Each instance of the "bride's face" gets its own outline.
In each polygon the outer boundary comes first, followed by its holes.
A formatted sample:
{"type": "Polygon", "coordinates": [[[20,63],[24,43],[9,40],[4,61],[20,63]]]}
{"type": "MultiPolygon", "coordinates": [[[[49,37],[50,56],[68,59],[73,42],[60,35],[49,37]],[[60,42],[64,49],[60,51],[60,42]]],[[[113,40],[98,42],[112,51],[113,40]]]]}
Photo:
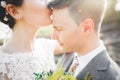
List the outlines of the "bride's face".
{"type": "Polygon", "coordinates": [[[50,14],[51,16],[49,9],[47,7],[48,2],[49,4],[49,0],[24,0],[23,4],[21,8],[22,8],[21,11],[22,9],[22,14],[24,22],[28,24],[36,26],[37,25],[43,26],[47,26],[47,25],[51,24],[50,14]]]}

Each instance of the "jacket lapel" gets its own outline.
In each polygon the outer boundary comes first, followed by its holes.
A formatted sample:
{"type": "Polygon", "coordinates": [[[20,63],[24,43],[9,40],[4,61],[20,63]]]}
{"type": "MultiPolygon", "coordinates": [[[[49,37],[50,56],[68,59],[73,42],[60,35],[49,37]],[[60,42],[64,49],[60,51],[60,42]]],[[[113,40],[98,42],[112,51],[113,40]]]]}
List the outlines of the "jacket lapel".
{"type": "Polygon", "coordinates": [[[72,63],[74,55],[74,53],[67,53],[63,55],[61,59],[58,63],[57,66],[60,67],[65,68],[63,69],[67,72],[68,71],[70,66],[72,63]]]}
{"type": "Polygon", "coordinates": [[[88,73],[92,76],[98,78],[99,78],[98,71],[99,70],[106,70],[108,68],[109,62],[109,57],[105,50],[100,53],[88,63],[88,65],[75,77],[79,80],[80,79],[84,79],[85,75],[88,73]]]}

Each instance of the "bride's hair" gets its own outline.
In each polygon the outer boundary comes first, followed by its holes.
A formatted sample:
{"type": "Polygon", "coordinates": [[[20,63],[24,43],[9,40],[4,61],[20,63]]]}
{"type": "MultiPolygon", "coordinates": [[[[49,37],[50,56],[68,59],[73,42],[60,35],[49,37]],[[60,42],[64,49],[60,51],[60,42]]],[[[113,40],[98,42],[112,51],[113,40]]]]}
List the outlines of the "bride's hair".
{"type": "Polygon", "coordinates": [[[4,23],[5,24],[9,25],[9,26],[12,30],[15,24],[16,23],[14,18],[7,13],[5,8],[7,4],[11,4],[17,7],[21,6],[23,2],[23,0],[0,0],[0,21],[4,23]]]}

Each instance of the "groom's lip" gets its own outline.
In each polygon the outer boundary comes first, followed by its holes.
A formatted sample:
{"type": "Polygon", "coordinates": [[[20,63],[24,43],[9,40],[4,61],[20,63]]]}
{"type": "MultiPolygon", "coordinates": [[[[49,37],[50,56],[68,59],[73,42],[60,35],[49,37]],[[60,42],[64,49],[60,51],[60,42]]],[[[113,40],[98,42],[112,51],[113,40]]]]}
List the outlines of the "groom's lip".
{"type": "Polygon", "coordinates": [[[61,44],[61,46],[65,44],[61,41],[59,40],[57,40],[60,46],[61,44]]]}
{"type": "Polygon", "coordinates": [[[61,46],[65,44],[62,43],[59,43],[61,46]]]}

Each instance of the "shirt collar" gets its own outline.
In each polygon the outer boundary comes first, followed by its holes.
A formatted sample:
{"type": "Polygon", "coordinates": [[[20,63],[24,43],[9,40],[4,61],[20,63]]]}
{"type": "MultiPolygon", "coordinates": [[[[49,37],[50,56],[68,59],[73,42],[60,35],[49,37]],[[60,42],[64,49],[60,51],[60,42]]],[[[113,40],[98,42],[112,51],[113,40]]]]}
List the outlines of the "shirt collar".
{"type": "MultiPolygon", "coordinates": [[[[96,48],[93,50],[89,52],[85,55],[78,57],[78,62],[79,64],[75,71],[75,75],[74,73],[75,77],[81,70],[82,72],[82,68],[83,70],[91,60],[97,55],[101,52],[106,49],[102,41],[100,41],[100,45],[96,48]]],[[[77,56],[77,53],[75,53],[75,56],[77,56]]]]}
{"type": "MultiPolygon", "coordinates": [[[[84,61],[84,64],[88,63],[97,55],[102,51],[106,49],[102,41],[100,39],[100,45],[95,49],[89,52],[85,55],[78,57],[79,61],[79,63],[83,63],[84,61]]],[[[74,54],[77,55],[77,53],[74,54]]]]}

